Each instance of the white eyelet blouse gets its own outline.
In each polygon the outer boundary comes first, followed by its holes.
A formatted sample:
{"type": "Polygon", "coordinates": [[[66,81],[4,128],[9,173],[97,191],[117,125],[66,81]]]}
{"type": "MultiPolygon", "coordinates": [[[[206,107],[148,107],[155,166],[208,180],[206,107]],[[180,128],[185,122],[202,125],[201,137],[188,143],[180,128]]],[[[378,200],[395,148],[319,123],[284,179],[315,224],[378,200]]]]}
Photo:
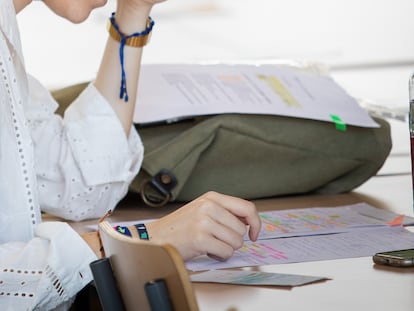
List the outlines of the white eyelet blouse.
{"type": "Polygon", "coordinates": [[[66,219],[75,220],[101,217],[107,210],[112,209],[125,194],[129,184],[140,168],[143,156],[143,146],[135,130],[127,137],[118,119],[110,106],[92,84],[88,87],[67,110],[63,119],[54,113],[57,105],[48,92],[39,82],[26,74],[23,59],[15,12],[12,0],[0,0],[0,306],[0,310],[47,310],[68,304],[78,291],[92,279],[88,264],[96,257],[79,235],[63,222],[41,222],[41,210],[66,219]]]}

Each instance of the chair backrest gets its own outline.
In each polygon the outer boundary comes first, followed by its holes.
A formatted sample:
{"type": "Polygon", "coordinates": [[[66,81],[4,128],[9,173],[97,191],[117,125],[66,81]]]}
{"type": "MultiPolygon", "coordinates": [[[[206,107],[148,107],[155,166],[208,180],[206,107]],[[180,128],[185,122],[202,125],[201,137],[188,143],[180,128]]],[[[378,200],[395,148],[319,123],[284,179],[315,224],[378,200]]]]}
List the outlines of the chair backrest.
{"type": "Polygon", "coordinates": [[[99,232],[106,255],[110,260],[114,276],[121,294],[125,307],[127,311],[137,310],[144,311],[152,311],[145,290],[145,284],[158,280],[164,280],[168,291],[173,309],[177,311],[197,311],[198,308],[191,282],[183,261],[178,252],[173,246],[167,244],[163,245],[156,244],[149,241],[145,241],[130,238],[119,233],[106,221],[99,222],[99,232]]]}

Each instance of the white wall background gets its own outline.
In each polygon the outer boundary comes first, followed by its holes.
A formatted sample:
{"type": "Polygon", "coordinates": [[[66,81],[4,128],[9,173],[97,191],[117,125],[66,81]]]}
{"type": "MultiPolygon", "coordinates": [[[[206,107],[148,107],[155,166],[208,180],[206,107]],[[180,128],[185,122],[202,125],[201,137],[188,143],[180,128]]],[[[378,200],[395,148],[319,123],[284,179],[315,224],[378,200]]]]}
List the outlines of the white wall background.
{"type": "MultiPolygon", "coordinates": [[[[153,14],[156,24],[151,43],[146,48],[143,62],[166,62],[252,59],[256,60],[277,59],[302,59],[322,62],[338,69],[351,66],[364,65],[396,65],[405,67],[414,66],[414,0],[292,0],[286,1],[272,0],[169,0],[153,8],[153,14]]],[[[28,70],[47,84],[58,86],[94,77],[106,36],[106,20],[114,6],[114,1],[110,0],[106,7],[94,11],[89,20],[81,25],[74,25],[50,13],[43,3],[35,2],[18,15],[21,28],[28,70]]]]}

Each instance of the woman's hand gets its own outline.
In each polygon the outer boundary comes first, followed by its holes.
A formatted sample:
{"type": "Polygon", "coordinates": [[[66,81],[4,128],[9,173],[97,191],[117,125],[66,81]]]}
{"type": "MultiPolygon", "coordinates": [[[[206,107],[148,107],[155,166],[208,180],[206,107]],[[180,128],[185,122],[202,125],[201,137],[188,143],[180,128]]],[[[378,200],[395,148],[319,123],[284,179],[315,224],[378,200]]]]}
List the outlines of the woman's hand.
{"type": "Polygon", "coordinates": [[[125,13],[129,15],[141,15],[141,13],[144,13],[149,14],[149,13],[154,5],[163,2],[167,0],[118,0],[117,3],[117,14],[119,15],[125,13]]]}
{"type": "Polygon", "coordinates": [[[207,255],[213,258],[221,260],[225,260],[232,256],[235,250],[241,247],[248,227],[250,240],[255,241],[258,237],[261,225],[261,221],[254,204],[248,201],[230,196],[224,195],[214,192],[208,192],[174,212],[156,221],[147,224],[147,228],[151,240],[158,243],[167,243],[172,245],[177,248],[185,261],[201,255],[207,255]]]}

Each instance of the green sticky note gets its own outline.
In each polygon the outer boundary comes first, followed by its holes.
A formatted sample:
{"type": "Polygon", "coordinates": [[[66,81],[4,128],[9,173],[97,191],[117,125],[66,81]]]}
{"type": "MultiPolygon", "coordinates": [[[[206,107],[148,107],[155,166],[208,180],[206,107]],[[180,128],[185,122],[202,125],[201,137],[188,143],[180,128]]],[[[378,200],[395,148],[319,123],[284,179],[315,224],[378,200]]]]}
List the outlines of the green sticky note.
{"type": "Polygon", "coordinates": [[[342,131],[346,131],[346,125],[339,116],[331,114],[330,116],[332,120],[335,124],[336,129],[342,131]]]}

